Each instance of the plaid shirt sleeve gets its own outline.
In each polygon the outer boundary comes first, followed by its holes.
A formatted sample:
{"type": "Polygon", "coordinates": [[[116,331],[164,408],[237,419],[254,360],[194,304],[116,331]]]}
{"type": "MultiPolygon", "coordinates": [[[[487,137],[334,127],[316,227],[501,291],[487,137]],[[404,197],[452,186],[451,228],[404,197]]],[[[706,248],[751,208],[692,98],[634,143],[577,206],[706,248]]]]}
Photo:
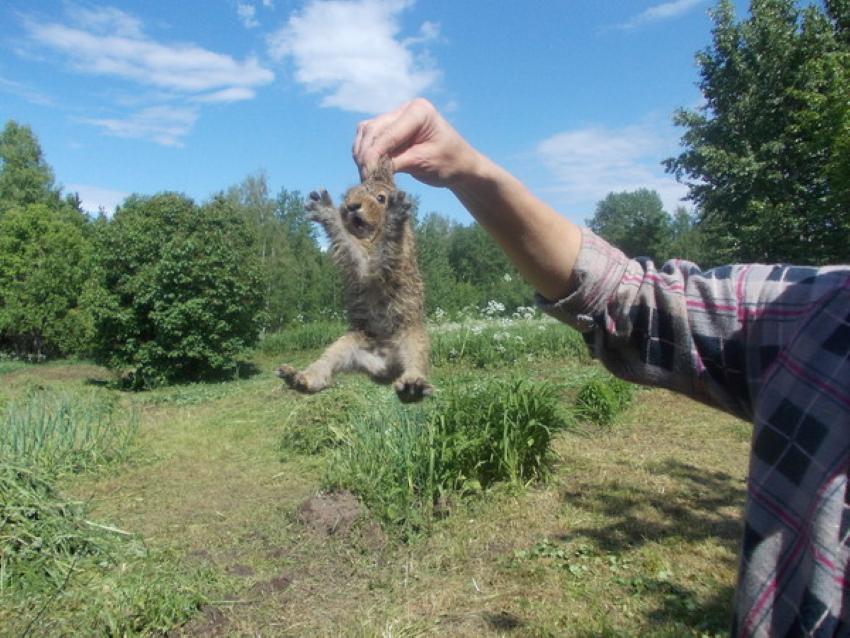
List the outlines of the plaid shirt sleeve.
{"type": "Polygon", "coordinates": [[[596,356],[614,373],[633,382],[670,388],[754,422],[744,533],[732,631],[734,636],[850,636],[850,494],[848,490],[850,454],[850,266],[818,268],[769,265],[733,265],[702,272],[695,264],[674,259],[657,270],[650,260],[631,260],[586,229],[575,268],[573,293],[555,302],[537,298],[543,310],[581,330],[596,356]]]}

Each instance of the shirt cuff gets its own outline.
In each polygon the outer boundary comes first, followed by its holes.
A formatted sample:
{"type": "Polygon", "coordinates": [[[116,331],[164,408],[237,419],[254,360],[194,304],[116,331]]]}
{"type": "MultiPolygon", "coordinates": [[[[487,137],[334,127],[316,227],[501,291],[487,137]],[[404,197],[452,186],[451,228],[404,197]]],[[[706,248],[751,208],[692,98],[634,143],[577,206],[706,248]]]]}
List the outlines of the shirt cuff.
{"type": "Polygon", "coordinates": [[[597,317],[601,316],[621,281],[626,270],[629,260],[623,253],[587,229],[583,227],[581,246],[573,271],[573,289],[568,295],[558,300],[552,301],[536,292],[534,301],[542,311],[582,332],[588,332],[594,328],[597,317]]]}

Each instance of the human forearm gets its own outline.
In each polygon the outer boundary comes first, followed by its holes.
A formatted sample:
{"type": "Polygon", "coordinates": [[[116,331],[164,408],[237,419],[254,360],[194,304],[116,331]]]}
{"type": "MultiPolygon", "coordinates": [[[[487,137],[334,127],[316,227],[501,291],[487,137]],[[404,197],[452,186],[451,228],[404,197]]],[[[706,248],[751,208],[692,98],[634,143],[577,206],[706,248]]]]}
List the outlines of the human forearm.
{"type": "Polygon", "coordinates": [[[521,182],[482,154],[476,153],[476,160],[470,170],[459,175],[448,186],[470,213],[491,235],[517,267],[523,277],[544,296],[555,301],[569,293],[572,271],[581,243],[581,230],[531,193],[521,182]]]}

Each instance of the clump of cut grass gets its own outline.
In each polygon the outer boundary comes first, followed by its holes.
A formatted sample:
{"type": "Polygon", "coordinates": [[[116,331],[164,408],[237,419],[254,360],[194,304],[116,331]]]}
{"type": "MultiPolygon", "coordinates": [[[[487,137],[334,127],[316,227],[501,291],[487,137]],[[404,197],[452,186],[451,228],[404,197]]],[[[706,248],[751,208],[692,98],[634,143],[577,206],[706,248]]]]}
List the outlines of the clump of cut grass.
{"type": "Polygon", "coordinates": [[[13,465],[0,460],[0,585],[0,593],[41,591],[61,584],[75,558],[111,552],[109,537],[96,528],[86,526],[81,504],[62,500],[49,480],[36,470],[13,465]]]}
{"type": "Polygon", "coordinates": [[[325,347],[334,341],[344,333],[346,328],[344,323],[337,321],[316,321],[291,326],[263,338],[258,347],[259,351],[266,355],[279,355],[294,352],[315,349],[325,347]]]}
{"type": "Polygon", "coordinates": [[[566,421],[558,410],[554,392],[550,385],[513,380],[493,380],[475,385],[447,387],[430,408],[406,409],[396,406],[333,429],[339,441],[331,456],[325,478],[326,487],[348,489],[359,497],[375,515],[407,536],[427,526],[434,516],[435,508],[455,496],[480,491],[502,481],[521,485],[547,476],[551,458],[551,439],[554,432],[565,427],[566,421]]]}
{"type": "Polygon", "coordinates": [[[174,558],[151,555],[136,537],[113,527],[88,520],[86,504],[66,500],[59,495],[50,477],[33,468],[25,468],[0,460],[0,624],[14,635],[146,635],[164,632],[191,616],[204,601],[199,589],[210,580],[210,574],[183,569],[174,558]]]}
{"type": "Polygon", "coordinates": [[[568,357],[583,360],[588,359],[587,348],[580,333],[560,323],[552,321],[530,320],[478,321],[465,325],[436,328],[431,331],[432,363],[438,366],[450,363],[463,363],[480,368],[510,365],[522,361],[568,357]]]}
{"type": "Polygon", "coordinates": [[[395,400],[383,387],[371,385],[338,386],[296,402],[286,419],[280,441],[280,449],[285,461],[295,455],[315,455],[335,446],[339,441],[334,429],[343,426],[351,420],[360,418],[364,415],[374,412],[376,405],[395,400]]]}
{"type": "Polygon", "coordinates": [[[632,402],[634,385],[606,373],[589,378],[580,388],[575,399],[575,415],[581,420],[604,426],[609,426],[613,424],[619,414],[632,402]]]}
{"type": "Polygon", "coordinates": [[[0,418],[0,458],[20,466],[37,467],[46,472],[80,471],[123,460],[127,455],[138,430],[138,416],[136,412],[120,409],[116,397],[106,392],[93,391],[81,394],[73,394],[34,388],[21,399],[10,401],[5,407],[0,418]]]}

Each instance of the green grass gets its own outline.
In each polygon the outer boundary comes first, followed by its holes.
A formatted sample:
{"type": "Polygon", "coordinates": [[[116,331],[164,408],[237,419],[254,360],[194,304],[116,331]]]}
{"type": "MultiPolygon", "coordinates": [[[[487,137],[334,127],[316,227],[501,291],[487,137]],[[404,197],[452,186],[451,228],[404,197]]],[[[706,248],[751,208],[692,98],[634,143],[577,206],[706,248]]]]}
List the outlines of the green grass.
{"type": "Polygon", "coordinates": [[[390,387],[375,385],[361,375],[343,375],[325,392],[308,397],[286,389],[271,371],[281,359],[300,365],[316,357],[330,333],[291,342],[293,350],[254,352],[255,377],[219,384],[194,384],[129,395],[110,387],[93,389],[87,381],[104,379],[103,370],[81,363],[56,362],[0,373],[0,401],[23,407],[30,395],[83,397],[96,390],[119,414],[136,405],[140,428],[129,453],[145,462],[81,464],[77,472],[50,473],[19,466],[0,505],[19,508],[13,531],[9,509],[0,514],[5,589],[0,595],[0,632],[20,636],[31,623],[34,635],[493,636],[716,636],[727,630],[736,566],[751,426],[663,390],[642,390],[615,416],[616,427],[529,427],[521,437],[513,422],[548,423],[547,404],[567,424],[588,381],[610,378],[578,348],[530,345],[524,330],[551,331],[551,339],[576,339],[569,330],[545,320],[489,321],[480,325],[519,336],[512,351],[487,353],[472,327],[431,326],[437,353],[448,338],[466,340],[463,357],[437,358],[433,376],[437,395],[419,405],[401,406],[390,387]],[[334,532],[320,532],[303,521],[301,504],[334,483],[347,462],[365,506],[351,532],[335,525],[337,511],[326,512],[334,532]],[[542,388],[550,393],[535,403],[529,393],[542,388]],[[510,390],[521,379],[526,390],[510,390]]]}
{"type": "Polygon", "coordinates": [[[12,635],[111,635],[115,636],[148,634],[165,631],[190,617],[206,599],[200,591],[203,582],[208,590],[214,577],[201,571],[181,567],[178,560],[159,551],[150,552],[139,538],[109,525],[90,520],[87,504],[68,500],[59,493],[52,480],[35,469],[19,467],[0,460],[0,621],[0,625],[12,635]]]}
{"type": "Polygon", "coordinates": [[[431,358],[434,365],[459,364],[482,368],[503,366],[557,358],[573,358],[584,361],[588,359],[587,348],[578,332],[562,325],[548,320],[503,320],[478,321],[467,324],[452,324],[433,327],[430,332],[432,353],[431,358]]]}
{"type": "Polygon", "coordinates": [[[270,334],[264,337],[258,347],[259,351],[265,355],[279,355],[325,347],[334,341],[345,332],[346,326],[340,321],[318,321],[294,325],[278,332],[270,334]]]}
{"type": "Polygon", "coordinates": [[[35,467],[47,472],[80,471],[121,461],[127,456],[138,429],[138,415],[132,410],[120,409],[116,395],[100,390],[72,393],[33,388],[22,397],[6,404],[0,417],[0,458],[17,465],[35,467]]]}
{"type": "Polygon", "coordinates": [[[347,489],[360,497],[374,515],[391,526],[398,527],[404,537],[428,527],[437,509],[445,508],[449,502],[468,493],[478,493],[501,481],[521,485],[546,477],[552,460],[551,443],[553,434],[565,426],[565,418],[556,406],[553,388],[544,384],[534,384],[524,380],[493,380],[469,385],[451,385],[444,389],[434,404],[417,409],[395,406],[332,428],[338,439],[327,466],[325,482],[327,487],[347,489]]]}

